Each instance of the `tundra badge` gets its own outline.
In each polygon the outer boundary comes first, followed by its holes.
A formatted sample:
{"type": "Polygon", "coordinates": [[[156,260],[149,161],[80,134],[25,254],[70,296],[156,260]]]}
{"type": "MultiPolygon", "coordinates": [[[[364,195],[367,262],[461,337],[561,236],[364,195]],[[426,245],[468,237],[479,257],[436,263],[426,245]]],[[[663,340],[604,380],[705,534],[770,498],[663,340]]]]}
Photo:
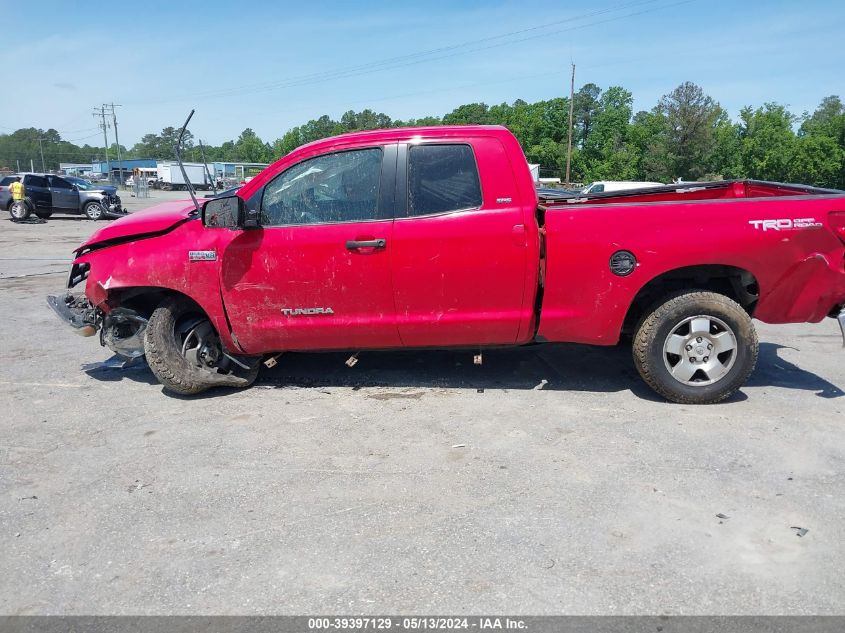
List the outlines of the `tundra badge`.
{"type": "Polygon", "coordinates": [[[328,315],[335,314],[331,307],[314,307],[312,308],[282,308],[281,311],[285,316],[328,315]]]}

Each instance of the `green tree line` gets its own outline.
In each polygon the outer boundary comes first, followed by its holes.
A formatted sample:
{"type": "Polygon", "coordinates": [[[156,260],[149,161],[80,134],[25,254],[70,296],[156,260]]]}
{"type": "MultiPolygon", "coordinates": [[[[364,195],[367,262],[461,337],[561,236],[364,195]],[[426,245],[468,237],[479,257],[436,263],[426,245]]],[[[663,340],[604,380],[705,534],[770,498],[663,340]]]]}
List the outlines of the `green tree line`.
{"type": "MultiPolygon", "coordinates": [[[[693,83],[686,82],[662,97],[651,110],[634,112],[632,92],[616,85],[603,89],[591,83],[581,87],[573,98],[573,150],[571,171],[573,183],[597,180],[651,180],[663,182],[679,178],[690,181],[726,178],[749,178],[794,182],[845,189],[845,106],[837,95],[824,98],[814,112],[795,115],[784,105],[772,102],[742,108],[738,120],[732,120],[718,102],[693,83]]],[[[402,121],[369,109],[345,112],[337,121],[326,115],[297,126],[272,142],[264,141],[249,127],[235,139],[204,148],[205,159],[268,163],[305,143],[349,131],[406,126],[453,124],[505,124],[517,136],[530,163],[540,163],[543,175],[564,177],[569,117],[569,98],[557,98],[531,103],[522,100],[490,106],[484,103],[463,104],[446,114],[402,121]]],[[[84,162],[103,157],[103,149],[85,145],[80,147],[62,139],[57,131],[30,128],[0,135],[0,166],[14,169],[18,159],[26,169],[31,157],[39,168],[41,147],[47,169],[58,169],[58,162],[84,162]]],[[[122,157],[171,159],[178,130],[169,126],[158,133],[147,134],[131,148],[121,147],[122,157]]],[[[188,132],[186,136],[186,160],[201,160],[200,146],[188,132]]],[[[117,147],[111,147],[110,156],[115,158],[117,147]]]]}

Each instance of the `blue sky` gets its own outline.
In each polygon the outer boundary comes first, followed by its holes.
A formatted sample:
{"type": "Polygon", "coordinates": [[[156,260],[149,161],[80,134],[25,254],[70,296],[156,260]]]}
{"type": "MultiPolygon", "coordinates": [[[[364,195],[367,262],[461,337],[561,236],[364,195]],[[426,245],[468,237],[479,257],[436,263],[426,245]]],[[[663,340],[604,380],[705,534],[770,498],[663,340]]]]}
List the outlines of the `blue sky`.
{"type": "Polygon", "coordinates": [[[26,24],[24,29],[5,29],[1,50],[7,91],[12,84],[18,96],[0,101],[0,132],[26,127],[52,127],[76,143],[102,143],[90,111],[102,102],[118,102],[121,143],[130,146],[146,133],[181,124],[191,107],[197,110],[190,130],[213,145],[235,137],[248,126],[270,142],[293,126],[326,113],[337,119],[345,110],[371,108],[399,119],[444,113],[463,103],[545,99],[568,94],[570,59],[577,64],[576,87],[591,81],[602,87],[621,85],[634,93],[636,109],[650,109],[660,97],[685,80],[697,82],[736,119],[741,107],[772,101],[787,104],[795,114],[814,109],[824,95],[845,95],[845,2],[757,0],[591,0],[514,2],[438,1],[410,3],[363,0],[352,2],[169,2],[145,1],[141,10],[128,3],[110,5],[61,2],[11,3],[3,9],[4,24],[26,24]]]}

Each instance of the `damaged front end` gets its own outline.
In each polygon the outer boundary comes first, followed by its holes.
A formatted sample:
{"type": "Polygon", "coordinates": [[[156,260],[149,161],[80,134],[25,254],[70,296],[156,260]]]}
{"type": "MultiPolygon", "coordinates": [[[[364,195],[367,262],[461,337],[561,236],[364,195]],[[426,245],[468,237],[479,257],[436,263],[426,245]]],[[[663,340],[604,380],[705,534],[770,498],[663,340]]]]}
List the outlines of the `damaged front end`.
{"type": "Polygon", "coordinates": [[[147,319],[136,311],[125,307],[115,307],[106,312],[95,306],[84,296],[68,292],[63,295],[52,295],[47,297],[47,303],[64,323],[70,326],[75,333],[88,338],[99,332],[101,345],[106,346],[121,357],[133,359],[144,355],[144,336],[147,325],[147,319]]]}

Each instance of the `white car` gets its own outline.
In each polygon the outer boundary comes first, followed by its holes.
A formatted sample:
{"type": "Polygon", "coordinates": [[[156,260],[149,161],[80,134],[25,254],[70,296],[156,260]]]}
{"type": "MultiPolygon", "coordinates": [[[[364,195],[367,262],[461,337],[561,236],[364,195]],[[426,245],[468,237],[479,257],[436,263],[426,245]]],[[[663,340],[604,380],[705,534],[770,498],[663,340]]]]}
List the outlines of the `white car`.
{"type": "Polygon", "coordinates": [[[583,188],[580,193],[583,194],[609,192],[656,187],[663,186],[663,183],[642,181],[596,181],[583,188]]]}

